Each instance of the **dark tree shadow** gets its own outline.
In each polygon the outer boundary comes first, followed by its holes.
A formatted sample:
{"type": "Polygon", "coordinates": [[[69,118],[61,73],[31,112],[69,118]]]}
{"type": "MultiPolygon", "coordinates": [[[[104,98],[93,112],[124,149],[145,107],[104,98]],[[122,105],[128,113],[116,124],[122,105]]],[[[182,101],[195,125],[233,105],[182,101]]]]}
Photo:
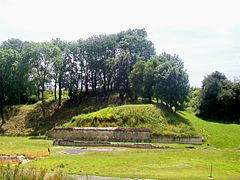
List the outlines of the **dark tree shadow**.
{"type": "MultiPolygon", "coordinates": [[[[5,123],[4,122],[0,128],[0,134],[6,134],[4,133],[8,130],[5,129],[5,125],[10,119],[10,118],[19,114],[20,110],[20,109],[18,106],[17,108],[13,106],[8,106],[4,107],[4,117],[5,123]]],[[[2,118],[0,121],[1,124],[2,120],[2,118]]]]}
{"type": "Polygon", "coordinates": [[[58,102],[56,101],[51,102],[45,104],[45,107],[41,104],[38,105],[32,112],[28,114],[26,118],[26,122],[25,122],[28,128],[32,128],[33,130],[31,134],[29,135],[44,135],[46,132],[54,127],[59,126],[71,120],[72,118],[73,117],[82,113],[88,113],[99,110],[108,106],[112,104],[113,105],[120,103],[118,98],[114,97],[89,97],[84,99],[83,98],[82,102],[78,103],[67,100],[63,101],[60,107],[58,107],[58,102]],[[43,108],[45,108],[46,115],[45,119],[43,116],[43,108]]]}
{"type": "Polygon", "coordinates": [[[162,103],[158,104],[155,104],[156,107],[162,110],[163,114],[163,115],[168,122],[168,123],[176,125],[178,125],[182,123],[187,125],[190,126],[191,126],[191,122],[188,119],[184,118],[177,113],[173,112],[172,108],[169,107],[164,104],[160,104],[162,103]]]}
{"type": "Polygon", "coordinates": [[[199,114],[197,114],[195,115],[205,121],[218,123],[227,124],[240,124],[240,118],[239,120],[236,118],[228,117],[230,118],[222,117],[210,117],[210,118],[205,115],[199,114]]]}

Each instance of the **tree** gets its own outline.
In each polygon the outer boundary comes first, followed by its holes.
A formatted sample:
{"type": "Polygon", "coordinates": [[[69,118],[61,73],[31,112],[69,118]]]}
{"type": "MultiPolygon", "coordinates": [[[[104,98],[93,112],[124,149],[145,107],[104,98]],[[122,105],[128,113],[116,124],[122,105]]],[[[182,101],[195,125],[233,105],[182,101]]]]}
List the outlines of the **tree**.
{"type": "Polygon", "coordinates": [[[201,95],[199,111],[199,115],[209,118],[224,120],[228,122],[235,122],[239,123],[240,121],[240,115],[238,107],[240,106],[240,83],[236,82],[232,82],[227,79],[225,75],[217,71],[216,71],[204,78],[201,91],[201,95]]]}
{"type": "Polygon", "coordinates": [[[218,94],[221,90],[223,86],[223,82],[228,79],[226,77],[226,76],[217,71],[216,71],[205,77],[202,83],[202,87],[201,100],[199,109],[200,111],[200,115],[207,116],[205,117],[210,117],[214,118],[215,117],[220,105],[220,103],[218,100],[218,94]]]}
{"type": "Polygon", "coordinates": [[[154,54],[155,56],[155,50],[152,42],[146,39],[147,35],[145,29],[138,29],[132,30],[130,29],[126,31],[123,31],[117,34],[117,54],[115,62],[116,62],[115,69],[116,73],[115,90],[116,88],[119,92],[121,89],[121,99],[126,95],[125,97],[132,97],[130,85],[129,78],[128,78],[130,73],[133,69],[134,64],[141,60],[146,61],[148,61],[154,54]]]}
{"type": "Polygon", "coordinates": [[[65,61],[65,55],[67,44],[67,42],[63,41],[58,38],[57,39],[53,39],[52,42],[54,45],[58,47],[60,51],[58,51],[58,53],[53,64],[54,77],[55,81],[55,91],[54,96],[55,94],[55,101],[56,99],[56,84],[58,81],[58,106],[59,108],[61,104],[62,94],[62,88],[64,81],[63,83],[63,78],[65,71],[65,69],[66,65],[64,59],[65,61]]]}
{"type": "MultiPolygon", "coordinates": [[[[149,102],[153,101],[151,99],[152,95],[153,97],[154,91],[154,86],[156,82],[155,75],[156,68],[160,63],[160,62],[157,56],[153,56],[150,60],[146,62],[144,70],[143,83],[143,97],[145,97],[149,99],[149,102]]],[[[157,99],[157,104],[158,102],[158,97],[157,99]]]]}
{"type": "Polygon", "coordinates": [[[155,77],[156,82],[155,85],[155,94],[158,99],[158,97],[163,101],[170,107],[175,107],[175,111],[182,106],[183,102],[187,99],[187,97],[189,90],[188,74],[186,72],[183,68],[184,68],[183,64],[179,57],[175,55],[173,56],[165,53],[160,56],[160,65],[156,68],[155,77]]]}
{"type": "Polygon", "coordinates": [[[135,98],[136,101],[138,97],[139,96],[143,96],[143,79],[144,75],[145,63],[144,61],[139,61],[133,66],[133,70],[130,73],[129,78],[131,85],[133,94],[135,98]]]}
{"type": "Polygon", "coordinates": [[[0,114],[2,121],[0,125],[0,128],[5,122],[4,116],[3,114],[3,110],[4,106],[7,101],[11,101],[13,97],[11,96],[15,94],[14,90],[16,89],[15,86],[17,84],[16,77],[16,67],[18,62],[20,58],[20,54],[18,52],[11,49],[6,50],[2,49],[0,49],[0,114]]]}
{"type": "Polygon", "coordinates": [[[193,109],[196,113],[200,113],[197,111],[199,111],[200,101],[201,93],[201,89],[199,88],[195,88],[191,87],[189,92],[189,96],[187,102],[186,100],[186,105],[189,107],[193,108],[193,109]]]}
{"type": "Polygon", "coordinates": [[[122,53],[115,58],[115,73],[116,75],[114,87],[120,94],[120,98],[122,102],[123,101],[125,97],[131,97],[131,91],[130,84],[128,76],[132,69],[132,62],[135,61],[136,57],[134,57],[127,52],[120,52],[122,53]]]}
{"type": "Polygon", "coordinates": [[[16,39],[12,38],[13,39],[8,39],[8,40],[3,42],[1,46],[2,49],[12,49],[20,53],[22,52],[23,47],[26,42],[21,41],[20,39],[16,39]]]}
{"type": "Polygon", "coordinates": [[[155,49],[153,44],[151,41],[147,40],[147,33],[145,29],[133,29],[135,30],[130,29],[126,31],[123,31],[117,34],[117,38],[118,48],[124,51],[126,51],[130,53],[131,55],[133,54],[143,59],[143,60],[147,60],[151,58],[154,54],[155,56],[155,49]]]}
{"type": "Polygon", "coordinates": [[[42,43],[39,43],[34,46],[32,54],[33,58],[33,66],[36,73],[36,76],[38,84],[37,86],[41,88],[41,92],[42,96],[41,97],[43,101],[44,99],[44,93],[47,83],[51,84],[52,74],[53,70],[53,67],[54,61],[56,65],[58,60],[59,62],[61,59],[61,52],[59,48],[51,43],[46,42],[42,43]]]}

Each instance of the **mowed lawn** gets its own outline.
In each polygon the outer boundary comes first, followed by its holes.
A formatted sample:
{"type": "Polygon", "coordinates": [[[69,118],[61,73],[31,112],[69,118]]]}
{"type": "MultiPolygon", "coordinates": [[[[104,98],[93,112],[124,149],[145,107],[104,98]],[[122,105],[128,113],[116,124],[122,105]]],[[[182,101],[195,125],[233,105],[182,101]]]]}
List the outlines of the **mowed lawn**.
{"type": "Polygon", "coordinates": [[[52,146],[52,141],[41,139],[36,139],[29,137],[16,137],[0,136],[0,154],[13,155],[18,155],[37,156],[44,156],[48,155],[48,148],[52,146]]]}
{"type": "Polygon", "coordinates": [[[64,173],[73,174],[84,174],[102,176],[127,177],[136,178],[179,179],[207,179],[210,173],[211,163],[213,167],[213,177],[216,179],[240,179],[240,151],[238,150],[199,149],[161,149],[157,150],[135,149],[120,149],[123,151],[115,152],[87,152],[77,155],[62,155],[58,154],[50,155],[50,157],[43,159],[38,159],[25,166],[30,167],[45,167],[52,171],[62,170],[64,173]]]}
{"type": "Polygon", "coordinates": [[[47,168],[49,172],[59,170],[69,174],[85,174],[103,176],[142,178],[171,179],[207,179],[210,174],[211,164],[213,168],[213,175],[214,179],[240,179],[240,126],[235,124],[225,124],[206,121],[197,117],[191,112],[184,111],[179,113],[183,118],[188,119],[198,134],[204,135],[205,143],[202,145],[195,145],[193,149],[184,148],[188,145],[167,144],[173,148],[167,149],[133,149],[123,148],[115,152],[85,152],[78,155],[59,154],[57,151],[62,151],[65,147],[52,147],[52,141],[39,139],[32,139],[28,137],[8,137],[0,136],[0,154],[10,154],[43,155],[47,153],[47,147],[51,149],[50,156],[32,161],[24,166],[27,168],[33,167],[38,168],[47,168]]]}
{"type": "Polygon", "coordinates": [[[240,148],[240,125],[238,124],[227,124],[209,121],[204,120],[196,116],[191,112],[185,111],[179,113],[183,118],[188,119],[191,123],[191,124],[197,133],[199,134],[204,138],[205,144],[209,144],[209,146],[219,148],[240,148]]]}

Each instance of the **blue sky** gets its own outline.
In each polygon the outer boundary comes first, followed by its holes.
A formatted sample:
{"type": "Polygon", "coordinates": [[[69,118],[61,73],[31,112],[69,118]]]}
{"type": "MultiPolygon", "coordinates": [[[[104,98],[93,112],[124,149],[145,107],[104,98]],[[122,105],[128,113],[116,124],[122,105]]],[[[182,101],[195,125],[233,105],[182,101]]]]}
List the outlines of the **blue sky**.
{"type": "Polygon", "coordinates": [[[0,0],[0,42],[4,41],[10,38],[18,38],[22,40],[33,41],[48,41],[54,38],[59,38],[70,41],[88,37],[93,35],[115,33],[132,28],[145,28],[148,33],[148,39],[154,43],[157,53],[167,52],[173,54],[178,54],[184,62],[188,73],[191,86],[200,86],[204,77],[212,72],[217,70],[223,73],[231,80],[235,77],[240,77],[240,1],[236,0],[135,0],[20,0],[0,0]]]}

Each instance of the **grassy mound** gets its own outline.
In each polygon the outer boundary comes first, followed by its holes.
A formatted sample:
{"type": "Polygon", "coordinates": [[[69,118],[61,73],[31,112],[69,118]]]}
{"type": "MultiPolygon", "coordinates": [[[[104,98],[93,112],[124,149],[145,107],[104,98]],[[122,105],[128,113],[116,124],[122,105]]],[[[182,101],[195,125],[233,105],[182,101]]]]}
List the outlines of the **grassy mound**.
{"type": "Polygon", "coordinates": [[[152,130],[153,135],[181,136],[195,136],[196,133],[190,124],[189,121],[163,107],[158,106],[151,104],[145,105],[126,105],[114,107],[109,107],[102,109],[98,111],[87,114],[81,114],[77,116],[73,117],[71,121],[63,125],[65,127],[136,127],[147,128],[152,130]]]}

